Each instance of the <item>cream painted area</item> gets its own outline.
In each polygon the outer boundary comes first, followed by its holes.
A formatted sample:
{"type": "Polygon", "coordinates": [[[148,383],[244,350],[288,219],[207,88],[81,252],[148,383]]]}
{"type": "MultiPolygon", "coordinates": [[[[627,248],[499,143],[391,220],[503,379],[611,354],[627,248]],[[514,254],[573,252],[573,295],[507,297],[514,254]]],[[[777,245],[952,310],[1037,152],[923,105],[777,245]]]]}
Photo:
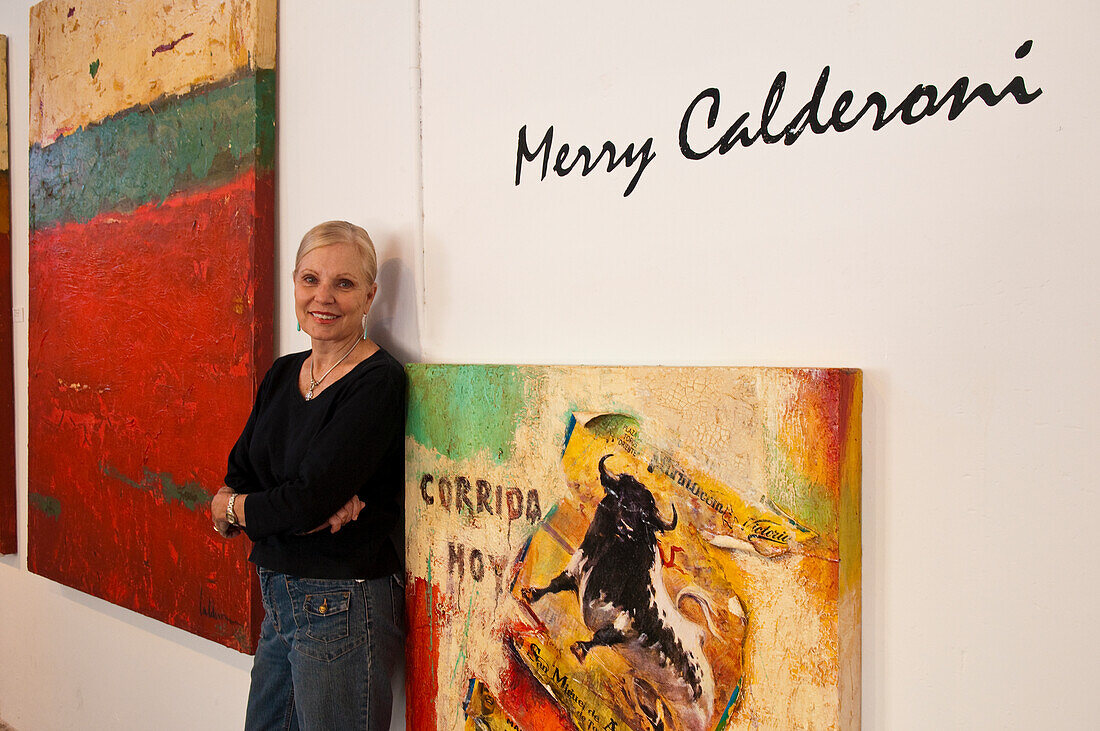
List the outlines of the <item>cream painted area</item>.
{"type": "MultiPolygon", "coordinates": [[[[6,98],[0,102],[0,140],[0,170],[7,170],[9,166],[9,149],[8,130],[9,116],[6,98]]],[[[0,88],[8,88],[8,65],[7,61],[8,43],[6,35],[0,35],[0,58],[4,59],[0,67],[0,88]]]]}
{"type": "MultiPolygon", "coordinates": [[[[784,7],[738,3],[563,2],[537,7],[515,2],[422,2],[424,210],[417,157],[417,3],[281,0],[279,25],[278,270],[286,283],[298,237],[315,221],[342,216],[367,225],[379,246],[383,280],[375,331],[406,359],[456,362],[847,366],[864,368],[863,575],[863,719],[866,729],[1095,728],[1100,720],[1091,692],[1100,664],[1093,638],[1100,614],[1096,585],[1100,555],[1088,526],[1100,507],[1093,446],[1100,436],[1100,300],[1095,283],[1100,261],[1093,221],[1100,192],[1095,77],[1100,6],[1083,0],[798,2],[784,7]],[[824,65],[831,65],[827,103],[846,89],[900,99],[918,82],[945,88],[962,75],[1000,87],[1018,73],[1045,93],[1031,104],[972,105],[954,122],[940,116],[871,133],[866,121],[844,134],[805,135],[792,147],[759,145],[694,162],[680,156],[675,133],[687,103],[706,86],[721,88],[723,128],[744,111],[756,117],[777,71],[788,72],[783,122],[808,98],[824,65]],[[640,142],[653,135],[657,155],[628,199],[625,173],[558,176],[514,186],[516,134],[523,124],[539,134],[549,125],[570,145],[640,142]],[[1028,38],[1035,46],[1024,60],[1012,54],[1028,38]]],[[[26,573],[23,535],[20,554],[0,559],[0,716],[20,731],[75,728],[240,728],[249,658],[26,573]]],[[[28,1],[0,4],[0,32],[10,37],[14,272],[27,272],[28,1]]],[[[27,323],[15,325],[20,526],[26,526],[27,323]]],[[[278,352],[304,348],[285,289],[277,310],[278,352]]],[[[14,307],[26,310],[27,280],[17,274],[14,307]]]]}
{"type": "Polygon", "coordinates": [[[38,60],[31,83],[31,104],[43,113],[32,121],[30,142],[46,146],[61,136],[138,105],[147,104],[167,95],[184,94],[196,86],[218,82],[246,68],[272,68],[275,50],[269,37],[276,0],[229,0],[219,3],[137,3],[126,0],[47,0],[32,7],[31,52],[38,60]],[[93,16],[112,6],[112,22],[97,21],[93,16]],[[45,54],[45,47],[64,50],[56,55],[45,54]],[[146,79],[142,86],[127,82],[132,78],[146,79]]]}

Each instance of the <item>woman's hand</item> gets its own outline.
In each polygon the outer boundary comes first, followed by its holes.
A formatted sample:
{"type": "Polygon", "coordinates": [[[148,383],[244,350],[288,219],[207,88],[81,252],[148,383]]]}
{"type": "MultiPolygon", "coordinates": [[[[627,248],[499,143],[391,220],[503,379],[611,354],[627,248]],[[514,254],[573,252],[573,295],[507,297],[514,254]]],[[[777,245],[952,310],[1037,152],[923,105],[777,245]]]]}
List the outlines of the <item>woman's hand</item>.
{"type": "Polygon", "coordinates": [[[307,533],[307,535],[329,529],[330,533],[336,533],[348,523],[357,519],[361,510],[366,506],[357,496],[353,496],[348,502],[335,513],[325,522],[307,533]]]}
{"type": "Polygon", "coordinates": [[[230,524],[226,518],[226,513],[229,496],[234,494],[233,490],[227,486],[223,486],[214,496],[211,501],[211,515],[216,532],[222,536],[228,538],[236,537],[241,531],[240,527],[230,524]]]}

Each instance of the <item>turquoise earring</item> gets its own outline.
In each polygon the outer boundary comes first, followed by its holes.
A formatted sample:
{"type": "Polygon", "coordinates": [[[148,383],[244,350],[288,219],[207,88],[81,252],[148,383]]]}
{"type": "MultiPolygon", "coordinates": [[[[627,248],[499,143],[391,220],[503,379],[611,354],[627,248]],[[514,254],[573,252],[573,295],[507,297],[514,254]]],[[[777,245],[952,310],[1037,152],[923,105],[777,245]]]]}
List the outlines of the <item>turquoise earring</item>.
{"type": "Polygon", "coordinates": [[[299,321],[297,324],[297,331],[300,332],[301,332],[301,326],[299,321]]]}

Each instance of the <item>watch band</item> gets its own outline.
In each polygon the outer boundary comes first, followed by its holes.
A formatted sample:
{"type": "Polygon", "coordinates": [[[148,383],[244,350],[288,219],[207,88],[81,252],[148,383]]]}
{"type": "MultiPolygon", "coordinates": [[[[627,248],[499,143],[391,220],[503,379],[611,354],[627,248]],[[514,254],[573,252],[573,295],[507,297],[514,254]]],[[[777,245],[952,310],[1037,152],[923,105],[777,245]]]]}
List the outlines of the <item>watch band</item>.
{"type": "Polygon", "coordinates": [[[226,518],[227,522],[234,526],[239,525],[239,521],[235,513],[234,506],[237,495],[235,492],[228,499],[226,510],[226,518]]]}

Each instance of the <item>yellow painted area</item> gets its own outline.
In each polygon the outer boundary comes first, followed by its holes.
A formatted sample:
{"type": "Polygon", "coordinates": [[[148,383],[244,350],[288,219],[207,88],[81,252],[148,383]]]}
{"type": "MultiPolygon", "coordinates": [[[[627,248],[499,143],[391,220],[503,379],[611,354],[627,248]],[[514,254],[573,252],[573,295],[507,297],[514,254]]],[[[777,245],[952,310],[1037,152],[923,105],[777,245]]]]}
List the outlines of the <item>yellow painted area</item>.
{"type": "Polygon", "coordinates": [[[9,158],[9,123],[8,100],[8,37],[0,34],[0,170],[8,170],[10,165],[9,158]]]}
{"type": "Polygon", "coordinates": [[[578,729],[619,729],[642,728],[626,722],[623,717],[606,703],[606,699],[594,691],[586,675],[577,662],[568,651],[562,652],[552,644],[524,636],[517,645],[522,659],[537,679],[558,701],[567,712],[578,729]]]}
{"type": "MultiPolygon", "coordinates": [[[[692,505],[683,487],[664,474],[648,472],[649,461],[637,458],[646,449],[643,437],[629,426],[616,434],[595,433],[579,422],[571,433],[562,461],[571,492],[532,541],[516,580],[517,599],[523,587],[544,586],[564,568],[583,539],[604,492],[598,472],[599,459],[610,453],[606,466],[611,472],[630,474],[643,483],[654,496],[659,513],[669,521],[674,503],[677,507],[677,528],[660,535],[663,589],[672,603],[682,591],[695,598],[681,601],[678,607],[687,621],[707,630],[703,647],[717,691],[715,706],[705,711],[715,722],[737,693],[743,677],[742,647],[745,635],[742,574],[725,550],[710,545],[694,523],[706,512],[692,505]]],[[[530,607],[546,630],[540,637],[545,655],[551,652],[554,660],[549,672],[554,678],[569,677],[569,682],[586,688],[590,695],[588,706],[598,701],[624,718],[630,728],[646,728],[638,697],[639,689],[635,677],[662,698],[661,710],[676,728],[688,727],[680,715],[685,709],[676,701],[663,697],[660,680],[640,672],[628,661],[629,650],[594,647],[582,664],[569,651],[572,642],[593,636],[581,615],[579,598],[574,591],[543,596],[530,607]]],[[[648,577],[623,576],[622,581],[648,581],[648,577]]],[[[568,707],[552,683],[544,683],[568,707]]],[[[706,486],[712,490],[717,483],[710,479],[706,486]]],[[[534,659],[524,658],[530,667],[534,659]]]]}
{"type": "MultiPolygon", "coordinates": [[[[437,588],[431,599],[445,627],[439,635],[436,706],[440,729],[495,728],[462,712],[471,677],[478,677],[524,729],[539,728],[534,719],[524,716],[512,673],[529,671],[576,723],[608,711],[628,728],[647,728],[641,709],[654,707],[646,685],[661,697],[666,729],[686,727],[674,689],[662,690],[647,661],[629,647],[593,647],[581,663],[570,649],[574,642],[592,638],[575,591],[566,590],[526,602],[523,589],[545,586],[565,568],[587,531],[604,492],[596,466],[606,453],[611,472],[631,474],[650,490],[663,520],[678,512],[676,529],[659,534],[664,590],[686,620],[703,629],[702,647],[716,682],[710,729],[746,731],[757,728],[845,729],[859,727],[859,517],[860,373],[785,369],[525,367],[518,369],[525,405],[507,435],[510,456],[496,460],[497,448],[463,454],[428,445],[411,435],[407,441],[408,571],[437,588]],[[456,509],[458,478],[469,480],[473,511],[456,509]],[[714,632],[698,600],[674,600],[685,589],[708,598],[714,632]],[[509,516],[508,494],[524,494],[522,517],[509,516]],[[492,485],[492,498],[483,509],[476,497],[478,480],[492,485]],[[526,517],[531,492],[541,500],[537,521],[526,517]],[[540,675],[527,648],[537,642],[544,667],[540,675]],[[726,705],[739,687],[737,699],[723,722],[726,705]],[[497,486],[503,488],[503,508],[496,509],[497,486]]],[[[485,391],[465,387],[475,376],[438,367],[424,387],[444,394],[452,409],[478,411],[481,405],[464,403],[485,391]]],[[[471,420],[455,420],[456,431],[471,420]]]]}
{"type": "Polygon", "coordinates": [[[464,731],[520,731],[519,727],[512,720],[501,708],[490,690],[482,681],[474,679],[471,683],[471,687],[464,705],[464,711],[467,719],[464,731]]]}
{"type": "Polygon", "coordinates": [[[862,603],[861,580],[862,566],[861,543],[862,403],[862,372],[856,372],[854,376],[847,422],[845,426],[844,456],[841,471],[841,509],[839,526],[841,555],[845,557],[840,568],[839,587],[839,670],[838,687],[843,715],[841,722],[843,728],[859,728],[861,720],[861,621],[862,603]]]}
{"type": "Polygon", "coordinates": [[[169,3],[150,0],[44,0],[30,10],[30,144],[48,145],[58,137],[135,106],[149,104],[164,96],[184,94],[197,87],[221,81],[245,69],[274,68],[276,0],[228,0],[169,3]]]}
{"type": "Polygon", "coordinates": [[[843,457],[840,471],[841,487],[840,510],[840,539],[841,551],[845,558],[842,575],[841,592],[859,591],[861,571],[861,515],[862,431],[861,427],[862,397],[862,373],[858,372],[853,375],[852,395],[844,428],[843,457]]]}
{"type": "MultiPolygon", "coordinates": [[[[628,428],[611,439],[600,438],[578,425],[563,456],[563,467],[570,480],[580,484],[593,484],[601,492],[597,467],[600,458],[611,450],[621,451],[632,467],[626,470],[618,462],[613,471],[627,471],[645,482],[652,492],[656,488],[673,499],[684,502],[692,507],[695,525],[711,532],[747,542],[762,554],[776,555],[817,536],[814,532],[755,501],[751,502],[739,491],[716,480],[693,464],[693,460],[680,450],[664,449],[653,444],[646,436],[628,428]]],[[[590,497],[598,502],[599,494],[590,497]]]]}

